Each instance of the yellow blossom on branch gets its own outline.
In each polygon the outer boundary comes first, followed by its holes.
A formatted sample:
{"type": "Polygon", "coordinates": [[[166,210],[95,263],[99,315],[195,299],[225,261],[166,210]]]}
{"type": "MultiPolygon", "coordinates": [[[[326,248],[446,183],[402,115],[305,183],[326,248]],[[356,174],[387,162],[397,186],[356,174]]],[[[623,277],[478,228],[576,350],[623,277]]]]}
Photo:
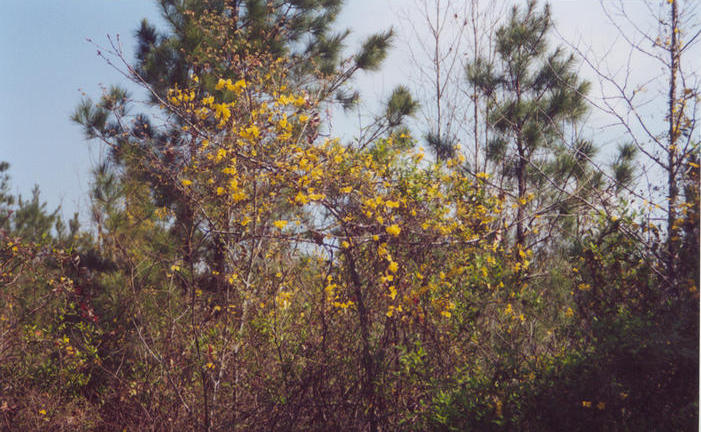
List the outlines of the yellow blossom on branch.
{"type": "Polygon", "coordinates": [[[288,221],[284,220],[278,220],[272,223],[277,228],[281,230],[285,228],[288,223],[288,221]]]}
{"type": "Polygon", "coordinates": [[[396,236],[400,235],[401,229],[397,224],[394,224],[387,227],[386,228],[386,232],[391,235],[396,236]]]}

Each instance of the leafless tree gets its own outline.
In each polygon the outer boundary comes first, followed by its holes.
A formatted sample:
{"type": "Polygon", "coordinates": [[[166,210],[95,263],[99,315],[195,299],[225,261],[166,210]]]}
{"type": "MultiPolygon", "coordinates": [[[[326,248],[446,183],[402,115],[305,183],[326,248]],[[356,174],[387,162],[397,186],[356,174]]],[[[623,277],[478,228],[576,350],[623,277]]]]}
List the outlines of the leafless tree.
{"type": "Polygon", "coordinates": [[[680,189],[698,153],[701,140],[697,126],[698,107],[700,93],[698,69],[701,57],[698,47],[701,24],[697,14],[698,2],[689,0],[649,0],[635,3],[635,11],[629,1],[600,1],[601,6],[611,25],[615,27],[628,55],[622,65],[612,65],[609,53],[622,48],[613,43],[607,52],[599,53],[578,49],[579,54],[600,80],[601,97],[591,102],[612,119],[612,125],[621,129],[626,137],[644,157],[643,170],[647,191],[645,197],[643,190],[631,191],[633,196],[643,200],[652,215],[651,220],[664,220],[667,245],[661,256],[666,264],[666,276],[670,286],[675,285],[680,244],[680,212],[685,211],[680,189]]]}
{"type": "Polygon", "coordinates": [[[417,127],[426,134],[426,139],[439,157],[450,156],[461,141],[472,135],[474,142],[472,149],[466,149],[474,169],[481,165],[483,143],[480,135],[488,133],[486,126],[479,130],[485,116],[481,96],[476,88],[469,88],[465,80],[465,66],[478,57],[491,58],[493,54],[493,31],[499,18],[499,11],[505,6],[505,2],[494,3],[477,0],[416,0],[399,13],[406,26],[404,34],[412,73],[409,77],[418,93],[421,104],[421,123],[417,127]]]}

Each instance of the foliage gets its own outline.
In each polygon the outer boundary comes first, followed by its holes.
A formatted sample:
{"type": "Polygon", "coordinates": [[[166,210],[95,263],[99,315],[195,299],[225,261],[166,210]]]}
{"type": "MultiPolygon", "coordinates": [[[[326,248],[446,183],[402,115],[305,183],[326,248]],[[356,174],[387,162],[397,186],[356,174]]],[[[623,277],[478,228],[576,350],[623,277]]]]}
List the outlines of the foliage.
{"type": "MultiPolygon", "coordinates": [[[[554,241],[550,234],[555,230],[562,230],[565,237],[578,229],[578,213],[592,209],[591,199],[603,186],[603,174],[589,165],[596,153],[596,146],[573,133],[589,109],[586,99],[590,84],[580,79],[576,71],[576,62],[573,54],[569,54],[561,47],[550,49],[549,40],[553,25],[549,4],[538,10],[537,1],[530,0],[524,8],[514,7],[508,19],[495,31],[495,44],[496,58],[492,61],[479,58],[466,67],[468,81],[487,98],[489,116],[486,120],[491,132],[491,138],[487,145],[486,154],[493,167],[495,178],[494,183],[502,193],[510,194],[515,212],[506,222],[515,229],[514,236],[517,242],[525,247],[554,241]]],[[[629,167],[621,159],[619,171],[629,167]]]]}
{"type": "MultiPolygon", "coordinates": [[[[370,139],[344,142],[321,133],[320,110],[349,88],[353,72],[377,68],[392,33],[370,37],[359,53],[342,60],[340,46],[344,33],[333,36],[328,21],[338,13],[339,1],[162,1],[171,30],[163,35],[145,23],[138,32],[139,50],[133,75],[153,96],[144,113],[132,115],[134,104],[126,91],[112,87],[98,102],[84,101],[73,116],[90,138],[106,142],[110,156],[95,169],[90,193],[93,230],[85,233],[74,221],[66,231],[56,213],[48,212],[36,193],[30,202],[10,196],[7,175],[0,185],[0,412],[7,429],[70,430],[677,430],[693,428],[698,420],[698,159],[689,158],[679,242],[685,252],[675,284],[666,279],[665,238],[661,231],[634,212],[621,195],[618,210],[598,202],[577,213],[577,237],[563,224],[549,235],[559,247],[537,246],[501,235],[514,204],[504,194],[496,193],[489,175],[465,171],[466,159],[456,147],[437,160],[428,160],[403,124],[417,108],[407,87],[393,91],[370,139]]],[[[546,99],[521,101],[511,98],[505,78],[495,78],[504,88],[493,111],[500,114],[504,146],[522,139],[532,154],[560,136],[556,125],[538,122],[543,109],[563,121],[575,115],[562,107],[583,109],[582,101],[555,88],[564,73],[571,84],[579,84],[570,61],[556,52],[545,62],[560,69],[556,78],[543,67],[533,74],[518,47],[530,43],[545,56],[544,40],[529,38],[527,24],[545,32],[550,24],[547,9],[540,15],[531,2],[524,16],[515,9],[510,26],[498,31],[505,66],[519,67],[532,89],[548,92],[546,99]],[[509,130],[507,117],[524,127],[509,130]]],[[[586,190],[596,175],[586,161],[594,147],[581,140],[575,153],[549,146],[543,176],[577,168],[586,190]]],[[[616,165],[621,178],[628,177],[634,151],[624,146],[616,165]]],[[[553,204],[551,188],[518,197],[553,204]]],[[[529,189],[538,181],[529,171],[529,189]]]]}

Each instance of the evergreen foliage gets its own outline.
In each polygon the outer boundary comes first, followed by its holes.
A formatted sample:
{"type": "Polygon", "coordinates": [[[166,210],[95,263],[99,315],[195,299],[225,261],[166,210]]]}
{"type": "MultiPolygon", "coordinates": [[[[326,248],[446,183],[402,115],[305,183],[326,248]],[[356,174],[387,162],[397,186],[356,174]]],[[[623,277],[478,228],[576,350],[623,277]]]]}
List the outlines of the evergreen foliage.
{"type": "Polygon", "coordinates": [[[540,11],[536,1],[530,0],[524,8],[514,7],[508,20],[496,31],[495,38],[497,59],[494,64],[480,58],[467,67],[467,79],[488,98],[490,117],[488,121],[495,132],[487,150],[488,158],[497,166],[497,175],[504,178],[515,196],[517,209],[512,225],[516,228],[515,241],[524,246],[535,240],[532,226],[536,218],[544,214],[557,226],[581,208],[588,195],[602,186],[601,174],[589,169],[588,163],[594,156],[596,149],[590,142],[579,140],[572,142],[568,139],[575,125],[587,112],[586,98],[590,84],[580,79],[575,71],[575,58],[560,48],[550,49],[549,42],[553,25],[548,4],[540,11]],[[533,203],[533,193],[539,191],[537,200],[533,203]],[[558,179],[556,184],[549,183],[549,179],[558,179]]]}

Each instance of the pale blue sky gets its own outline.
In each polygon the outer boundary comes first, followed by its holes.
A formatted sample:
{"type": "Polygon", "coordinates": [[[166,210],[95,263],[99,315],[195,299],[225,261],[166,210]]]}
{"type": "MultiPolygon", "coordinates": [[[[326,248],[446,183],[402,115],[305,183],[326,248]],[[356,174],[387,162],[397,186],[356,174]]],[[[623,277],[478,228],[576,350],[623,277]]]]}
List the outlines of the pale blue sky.
{"type": "MultiPolygon", "coordinates": [[[[80,128],[68,119],[84,94],[98,99],[103,87],[118,84],[129,87],[121,75],[97,56],[97,46],[108,46],[107,35],[120,35],[128,60],[133,58],[134,32],[143,17],[159,23],[160,17],[155,1],[143,0],[4,0],[0,23],[0,116],[0,159],[10,162],[13,191],[28,196],[35,183],[40,186],[43,198],[53,207],[62,205],[65,215],[70,216],[75,209],[85,214],[88,209],[87,193],[90,179],[90,169],[100,157],[101,145],[84,141],[80,128]]],[[[377,29],[389,27],[388,6],[382,2],[350,0],[356,7],[347,8],[343,25],[353,27],[357,35],[367,34],[377,29]]],[[[143,94],[131,86],[137,96],[143,94]]]]}
{"type": "MultiPolygon", "coordinates": [[[[39,184],[44,198],[52,208],[61,204],[67,216],[79,209],[85,218],[88,208],[87,193],[91,168],[99,158],[100,146],[83,141],[81,129],[68,119],[83,95],[81,91],[94,98],[100,97],[101,87],[116,84],[125,85],[125,79],[96,55],[96,46],[86,41],[88,37],[101,46],[107,45],[107,34],[120,36],[129,60],[133,57],[134,40],[133,33],[142,18],[158,21],[160,16],[153,0],[4,0],[0,22],[0,160],[10,161],[13,191],[28,195],[34,184],[39,184]]],[[[552,2],[553,15],[559,30],[568,40],[579,41],[586,45],[606,46],[614,39],[615,31],[606,25],[597,0],[556,0],[552,2]]],[[[396,12],[416,0],[348,0],[338,25],[352,29],[351,48],[364,37],[393,25],[401,31],[396,12]]],[[[406,47],[401,34],[381,73],[360,77],[359,84],[369,99],[384,98],[395,85],[402,83],[411,72],[405,58],[406,47]]],[[[646,13],[635,7],[637,0],[630,2],[633,14],[646,13]]],[[[613,51],[611,57],[625,57],[625,53],[613,51]]],[[[343,121],[335,126],[344,128],[343,121]]]]}
{"type": "Polygon", "coordinates": [[[128,52],[132,56],[133,32],[142,17],[159,17],[154,2],[140,0],[3,0],[3,11],[0,15],[0,107],[0,160],[10,161],[13,190],[27,195],[35,183],[40,185],[43,196],[52,207],[63,203],[64,209],[87,209],[86,192],[89,179],[89,168],[97,156],[88,143],[83,140],[81,130],[68,119],[81,98],[81,90],[92,96],[100,97],[100,86],[124,82],[121,76],[96,56],[96,47],[85,40],[89,38],[102,45],[107,43],[106,34],[120,35],[128,52]]]}

